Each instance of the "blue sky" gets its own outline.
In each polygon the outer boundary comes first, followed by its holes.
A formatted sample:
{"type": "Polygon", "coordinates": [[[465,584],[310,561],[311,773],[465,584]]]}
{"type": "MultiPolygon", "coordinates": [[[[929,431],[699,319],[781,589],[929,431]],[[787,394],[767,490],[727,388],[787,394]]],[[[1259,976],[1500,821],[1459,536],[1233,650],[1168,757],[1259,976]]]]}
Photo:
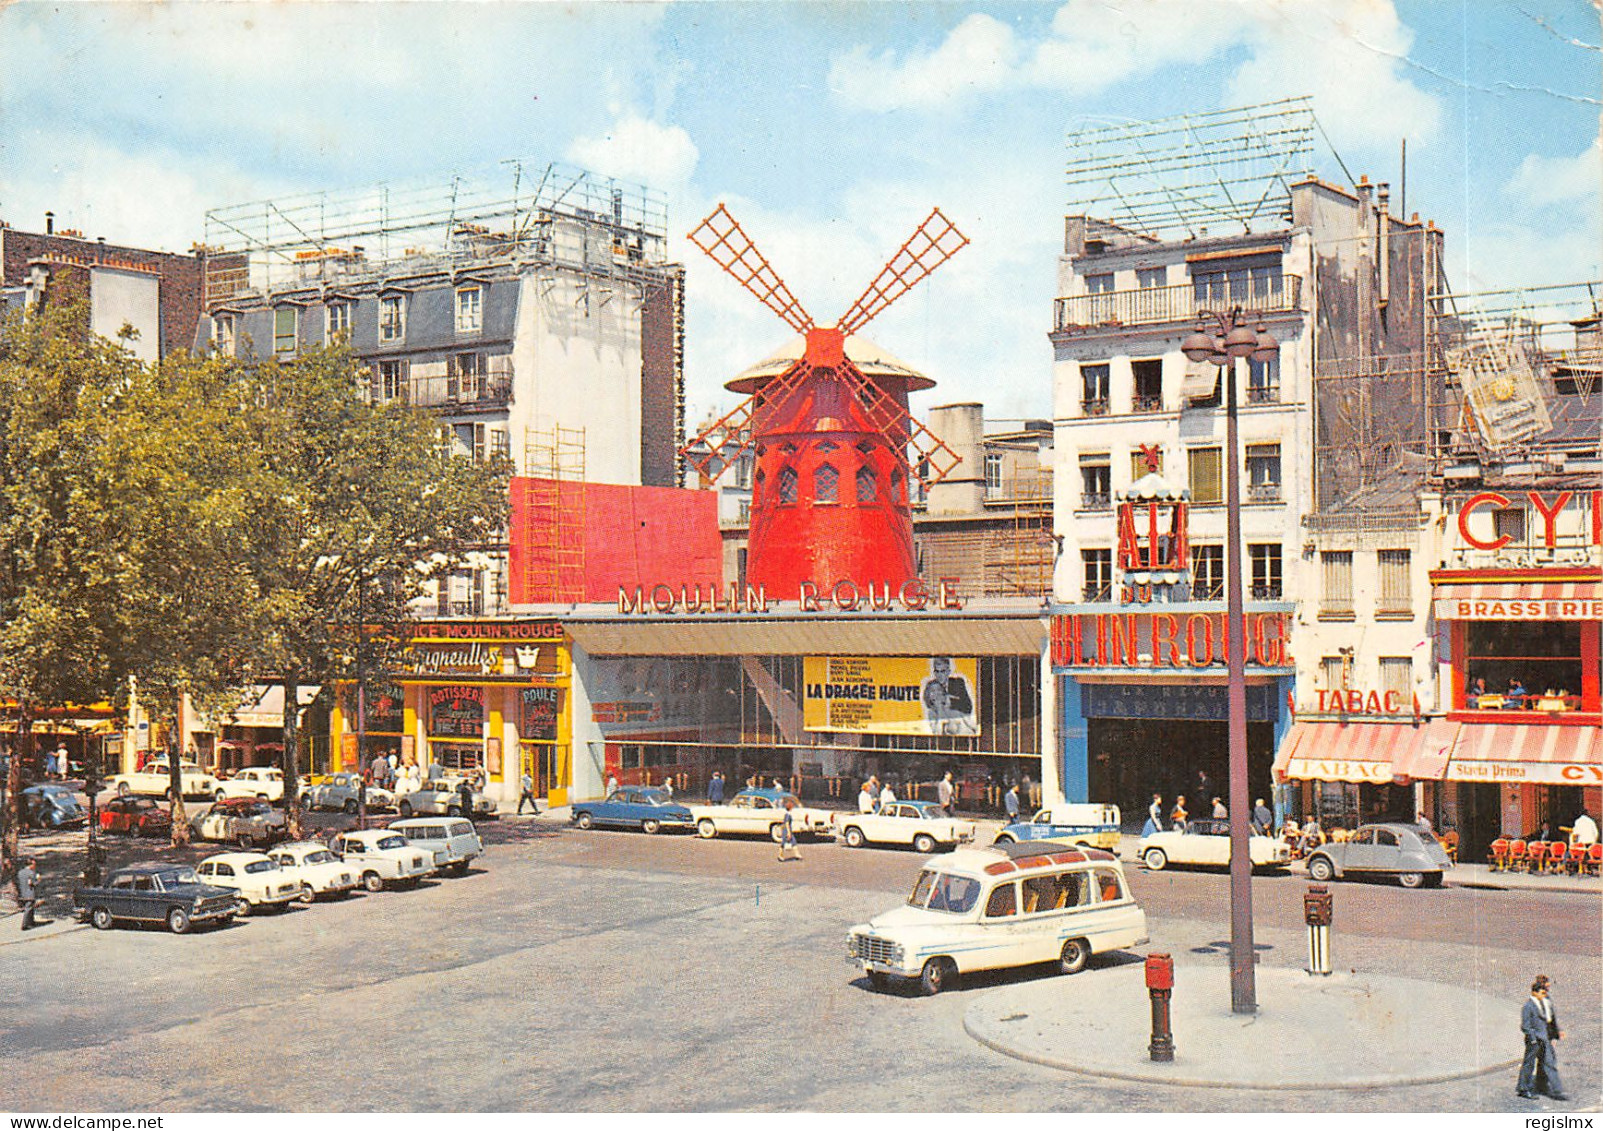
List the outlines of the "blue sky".
{"type": "MultiPolygon", "coordinates": [[[[1072,129],[1312,94],[1320,122],[1351,173],[1397,184],[1399,140],[1408,138],[1408,207],[1446,228],[1451,280],[1461,291],[1602,277],[1599,10],[1587,0],[1074,0],[1063,4],[769,3],[18,3],[0,10],[0,219],[36,231],[51,208],[59,225],[118,242],[182,250],[203,237],[205,209],[302,191],[440,178],[514,157],[561,160],[650,184],[667,194],[677,253],[689,266],[687,372],[693,416],[734,403],[721,383],[785,339],[784,328],[681,237],[718,202],[726,201],[817,320],[833,321],[933,205],[940,205],[974,243],[872,325],[869,335],[940,382],[918,405],[981,399],[992,417],[1050,416],[1051,351],[1047,339],[1066,196],[1064,136],[1072,129]]],[[[1330,149],[1321,144],[1316,165],[1327,179],[1345,179],[1330,149]]]]}

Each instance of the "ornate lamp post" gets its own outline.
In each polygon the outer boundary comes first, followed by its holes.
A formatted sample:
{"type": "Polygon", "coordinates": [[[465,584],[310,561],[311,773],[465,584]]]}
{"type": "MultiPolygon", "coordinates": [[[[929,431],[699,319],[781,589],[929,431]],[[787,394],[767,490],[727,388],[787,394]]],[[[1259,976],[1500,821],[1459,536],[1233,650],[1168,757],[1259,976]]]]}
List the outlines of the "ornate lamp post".
{"type": "Polygon", "coordinates": [[[1200,316],[1214,319],[1217,333],[1210,333],[1205,321],[1182,344],[1182,352],[1193,362],[1215,364],[1222,369],[1227,426],[1226,445],[1226,495],[1227,517],[1226,560],[1229,785],[1231,925],[1230,965],[1233,1013],[1255,1014],[1256,1004],[1248,819],[1249,801],[1245,668],[1245,653],[1239,451],[1237,408],[1237,362],[1244,358],[1268,362],[1278,355],[1279,344],[1261,323],[1255,331],[1244,323],[1240,306],[1227,312],[1199,311],[1200,316]]]}

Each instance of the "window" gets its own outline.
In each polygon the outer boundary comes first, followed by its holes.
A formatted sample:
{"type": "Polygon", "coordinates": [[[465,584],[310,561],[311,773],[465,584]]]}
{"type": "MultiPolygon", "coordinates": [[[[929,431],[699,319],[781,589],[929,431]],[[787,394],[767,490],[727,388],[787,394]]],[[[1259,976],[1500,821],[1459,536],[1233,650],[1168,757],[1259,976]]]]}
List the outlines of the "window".
{"type": "Polygon", "coordinates": [[[1080,365],[1082,381],[1082,416],[1099,416],[1108,414],[1109,378],[1109,367],[1106,363],[1094,365],[1080,365]]]}
{"type": "Polygon", "coordinates": [[[1139,360],[1132,362],[1133,385],[1132,402],[1132,410],[1136,412],[1161,411],[1163,406],[1162,383],[1162,360],[1139,360]]]}
{"type": "Polygon", "coordinates": [[[986,452],[985,457],[985,494],[988,499],[1001,498],[1003,481],[1003,455],[999,452],[986,452]]]}
{"type": "Polygon", "coordinates": [[[1514,545],[1523,545],[1526,539],[1525,520],[1525,513],[1524,509],[1510,508],[1493,511],[1495,536],[1499,539],[1506,535],[1514,545]]]}
{"type": "Polygon", "coordinates": [[[1411,617],[1411,553],[1408,549],[1378,551],[1379,594],[1377,604],[1377,615],[1411,617]]]}
{"type": "Polygon", "coordinates": [[[274,309],[274,353],[280,355],[291,354],[295,352],[298,336],[298,308],[291,306],[281,306],[274,309]]]}
{"type": "Polygon", "coordinates": [[[475,285],[460,288],[456,291],[455,328],[457,334],[478,334],[482,328],[482,288],[475,285]]]}
{"type": "MultiPolygon", "coordinates": [[[[1131,461],[1131,482],[1138,480],[1147,474],[1149,470],[1146,460],[1146,454],[1138,448],[1130,453],[1131,461]]],[[[1155,471],[1161,475],[1163,468],[1163,453],[1160,448],[1156,454],[1156,464],[1155,471]]]]}
{"type": "Polygon", "coordinates": [[[1282,594],[1282,547],[1278,544],[1253,544],[1248,546],[1250,566],[1252,599],[1269,600],[1279,599],[1282,594]]]}
{"type": "Polygon", "coordinates": [[[1244,264],[1238,263],[1225,267],[1215,266],[1193,270],[1194,298],[1200,306],[1217,306],[1235,303],[1248,303],[1259,309],[1269,308],[1282,294],[1282,276],[1279,257],[1275,255],[1271,261],[1244,264]]]}
{"type": "Polygon", "coordinates": [[[1197,600],[1223,600],[1225,595],[1225,568],[1224,547],[1220,545],[1196,545],[1192,548],[1192,599],[1197,600]]]}
{"type": "Polygon", "coordinates": [[[1274,403],[1280,400],[1279,358],[1277,356],[1267,361],[1248,360],[1247,404],[1274,403]]]}
{"type": "Polygon", "coordinates": [[[1402,657],[1381,657],[1379,661],[1380,688],[1383,693],[1395,692],[1401,708],[1409,708],[1412,703],[1412,661],[1408,656],[1402,657]]]}
{"type": "MultiPolygon", "coordinates": [[[[1580,709],[1584,661],[1580,621],[1527,622],[1507,621],[1485,621],[1467,623],[1466,690],[1470,696],[1478,695],[1472,684],[1484,679],[1485,694],[1508,695],[1513,682],[1524,688],[1525,695],[1520,704],[1543,712],[1580,709]]],[[[1454,705],[1476,707],[1476,702],[1454,705]]]]}
{"type": "Polygon", "coordinates": [[[994,888],[988,900],[985,915],[990,918],[1007,917],[1015,915],[1017,911],[1017,902],[1016,897],[1017,885],[1013,883],[1003,883],[994,888]]]}
{"type": "Polygon", "coordinates": [[[1279,444],[1252,444],[1245,447],[1248,481],[1248,497],[1250,501],[1261,502],[1279,501],[1281,494],[1281,464],[1279,444]]]}
{"type": "Polygon", "coordinates": [[[1136,272],[1137,284],[1140,289],[1147,289],[1161,287],[1166,284],[1166,268],[1162,266],[1154,267],[1137,268],[1136,272]]]}
{"type": "Polygon", "coordinates": [[[838,489],[839,471],[830,464],[821,464],[814,473],[814,502],[818,504],[833,504],[838,502],[838,489]]]}
{"type": "Polygon", "coordinates": [[[856,496],[859,504],[871,504],[878,501],[878,492],[877,475],[872,467],[862,467],[856,473],[856,496]]]}
{"type": "Polygon", "coordinates": [[[1345,690],[1347,682],[1346,674],[1347,670],[1345,657],[1338,656],[1325,656],[1321,658],[1321,685],[1324,690],[1331,692],[1345,690]]]}
{"type": "Polygon", "coordinates": [[[475,403],[482,399],[484,391],[484,359],[477,353],[466,352],[454,355],[450,360],[447,378],[447,395],[450,400],[460,403],[475,403]]]}
{"type": "Polygon", "coordinates": [[[1114,290],[1115,275],[1111,272],[1091,274],[1084,276],[1088,294],[1100,294],[1109,293],[1114,290]]]}
{"type": "Polygon", "coordinates": [[[379,361],[376,373],[376,390],[378,401],[385,402],[403,398],[406,392],[407,370],[408,363],[403,360],[379,361]]]}
{"type": "Polygon", "coordinates": [[[452,454],[461,457],[470,458],[477,462],[481,462],[485,459],[487,440],[487,431],[485,425],[472,423],[457,423],[452,425],[453,440],[452,454]]]}
{"type": "Polygon", "coordinates": [[[1108,903],[1118,901],[1124,897],[1124,888],[1118,873],[1111,870],[1098,868],[1094,873],[1094,887],[1098,894],[1100,902],[1108,903]]]}
{"type": "Polygon", "coordinates": [[[1194,505],[1220,504],[1223,500],[1222,457],[1221,448],[1211,447],[1188,450],[1188,463],[1189,481],[1194,505]]]}
{"type": "Polygon", "coordinates": [[[1354,613],[1353,588],[1353,555],[1351,551],[1326,551],[1321,553],[1322,581],[1320,616],[1326,618],[1352,619],[1354,613]]]}
{"type": "Polygon", "coordinates": [[[1041,914],[1076,907],[1089,902],[1088,876],[1082,872],[1068,872],[1030,877],[1021,882],[1024,914],[1041,914]]]}
{"type": "Polygon", "coordinates": [[[235,351],[236,329],[235,316],[231,314],[217,314],[212,316],[213,326],[213,345],[217,352],[225,356],[233,356],[235,351]]]}
{"type": "Polygon", "coordinates": [[[393,294],[380,297],[379,320],[379,341],[383,343],[401,342],[405,340],[406,298],[405,294],[393,294]]]}
{"type": "Polygon", "coordinates": [[[509,432],[503,428],[490,428],[488,432],[490,456],[510,459],[510,451],[509,432]]]}
{"type": "Polygon", "coordinates": [[[336,301],[328,304],[325,309],[325,344],[333,344],[343,336],[348,336],[350,331],[351,307],[350,302],[336,301]]]}
{"type": "Polygon", "coordinates": [[[1083,599],[1087,601],[1106,601],[1112,598],[1112,550],[1109,548],[1081,550],[1084,580],[1083,589],[1083,599]]]}
{"type": "Polygon", "coordinates": [[[778,487],[779,503],[784,504],[793,504],[797,502],[799,479],[799,474],[794,468],[786,467],[781,470],[779,477],[778,487]]]}
{"type": "Polygon", "coordinates": [[[1080,455],[1080,468],[1082,479],[1081,508],[1108,508],[1111,504],[1111,470],[1109,456],[1105,453],[1080,455]]]}

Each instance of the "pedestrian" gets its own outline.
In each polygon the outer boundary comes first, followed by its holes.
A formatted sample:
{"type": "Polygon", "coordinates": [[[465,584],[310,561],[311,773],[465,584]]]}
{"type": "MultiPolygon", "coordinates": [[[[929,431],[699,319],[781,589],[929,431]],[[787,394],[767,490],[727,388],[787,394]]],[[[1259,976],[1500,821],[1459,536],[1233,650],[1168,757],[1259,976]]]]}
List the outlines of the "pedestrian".
{"type": "Polygon", "coordinates": [[[1273,813],[1266,805],[1263,798],[1258,798],[1255,802],[1253,817],[1253,823],[1260,835],[1268,836],[1272,834],[1273,824],[1273,813]]]}
{"type": "Polygon", "coordinates": [[[1574,820],[1571,833],[1571,844],[1589,846],[1597,843],[1599,836],[1599,830],[1596,822],[1584,808],[1574,820]]]}
{"type": "Polygon", "coordinates": [[[771,779],[772,782],[771,787],[775,790],[784,790],[784,786],[778,776],[771,779]]]}
{"type": "Polygon", "coordinates": [[[1162,817],[1162,794],[1153,792],[1151,802],[1149,806],[1147,818],[1142,830],[1142,837],[1147,837],[1163,830],[1162,817]]]}
{"type": "Polygon", "coordinates": [[[1416,824],[1422,826],[1427,833],[1433,833],[1433,827],[1428,815],[1421,811],[1416,814],[1416,824]]]}
{"type": "Polygon", "coordinates": [[[14,880],[18,904],[22,912],[21,931],[33,929],[35,925],[35,911],[39,896],[40,883],[35,858],[29,857],[22,868],[17,871],[14,880]]]}
{"type": "Polygon", "coordinates": [[[671,774],[667,774],[664,778],[661,788],[667,800],[671,802],[674,796],[674,789],[673,778],[671,774]]]}
{"type": "Polygon", "coordinates": [[[707,793],[709,804],[723,804],[725,795],[724,779],[721,771],[715,771],[709,783],[707,793]]]}
{"type": "Polygon", "coordinates": [[[534,795],[534,783],[531,775],[526,772],[521,775],[521,790],[517,808],[516,815],[520,815],[525,801],[529,803],[534,815],[538,816],[538,805],[534,795]]]}
{"type": "Polygon", "coordinates": [[[1215,795],[1212,800],[1212,806],[1211,815],[1214,820],[1228,820],[1228,811],[1221,798],[1215,795]]]}
{"type": "Polygon", "coordinates": [[[608,775],[606,786],[606,792],[607,796],[611,796],[619,787],[619,782],[615,773],[608,775]]]}
{"type": "Polygon", "coordinates": [[[1004,808],[1009,825],[1019,821],[1020,804],[1018,786],[1016,782],[1010,786],[1004,797],[1004,808]]]}
{"type": "Polygon", "coordinates": [[[875,779],[871,776],[862,786],[858,796],[858,811],[862,814],[870,814],[874,812],[876,802],[875,791],[875,779]]]}
{"type": "Polygon", "coordinates": [[[473,809],[474,791],[472,777],[464,776],[459,783],[458,788],[459,803],[461,810],[461,815],[472,822],[474,816],[473,809]]]}
{"type": "Polygon", "coordinates": [[[794,821],[793,812],[796,802],[787,798],[784,805],[781,826],[781,836],[778,860],[783,862],[789,859],[801,860],[794,832],[794,821]],[[793,854],[790,858],[786,856],[787,851],[793,854]]]}
{"type": "Polygon", "coordinates": [[[1199,805],[1205,804],[1213,796],[1210,779],[1204,770],[1198,769],[1196,777],[1196,788],[1192,796],[1197,796],[1199,805]]]}
{"type": "Polygon", "coordinates": [[[895,804],[897,799],[888,779],[883,785],[879,794],[879,804],[882,809],[887,806],[895,804]]]}
{"type": "Polygon", "coordinates": [[[953,783],[953,775],[951,771],[947,771],[937,786],[937,793],[938,803],[947,817],[953,816],[953,803],[955,795],[955,789],[953,783]]]}
{"type": "Polygon", "coordinates": [[[1563,1102],[1569,1098],[1563,1091],[1553,1043],[1563,1037],[1550,999],[1550,980],[1544,975],[1538,975],[1531,988],[1530,996],[1521,1011],[1521,1030],[1524,1040],[1524,1054],[1518,1079],[1516,1094],[1521,1098],[1536,1098],[1539,1083],[1550,1098],[1563,1102]]]}
{"type": "Polygon", "coordinates": [[[1186,832],[1187,810],[1185,804],[1185,795],[1179,795],[1170,813],[1170,821],[1173,829],[1180,832],[1186,832]]]}

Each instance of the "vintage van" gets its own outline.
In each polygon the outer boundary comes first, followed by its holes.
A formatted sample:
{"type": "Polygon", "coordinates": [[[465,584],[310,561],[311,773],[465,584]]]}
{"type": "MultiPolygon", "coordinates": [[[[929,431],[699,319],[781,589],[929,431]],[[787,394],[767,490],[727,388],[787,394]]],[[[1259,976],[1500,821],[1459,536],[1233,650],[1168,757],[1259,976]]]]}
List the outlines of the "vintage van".
{"type": "Polygon", "coordinates": [[[865,970],[876,987],[884,989],[892,978],[918,978],[925,993],[937,994],[963,972],[1054,961],[1069,975],[1084,969],[1091,955],[1147,943],[1146,917],[1131,895],[1119,860],[1107,851],[1036,841],[963,849],[928,860],[906,904],[849,929],[847,958],[865,970]]]}

